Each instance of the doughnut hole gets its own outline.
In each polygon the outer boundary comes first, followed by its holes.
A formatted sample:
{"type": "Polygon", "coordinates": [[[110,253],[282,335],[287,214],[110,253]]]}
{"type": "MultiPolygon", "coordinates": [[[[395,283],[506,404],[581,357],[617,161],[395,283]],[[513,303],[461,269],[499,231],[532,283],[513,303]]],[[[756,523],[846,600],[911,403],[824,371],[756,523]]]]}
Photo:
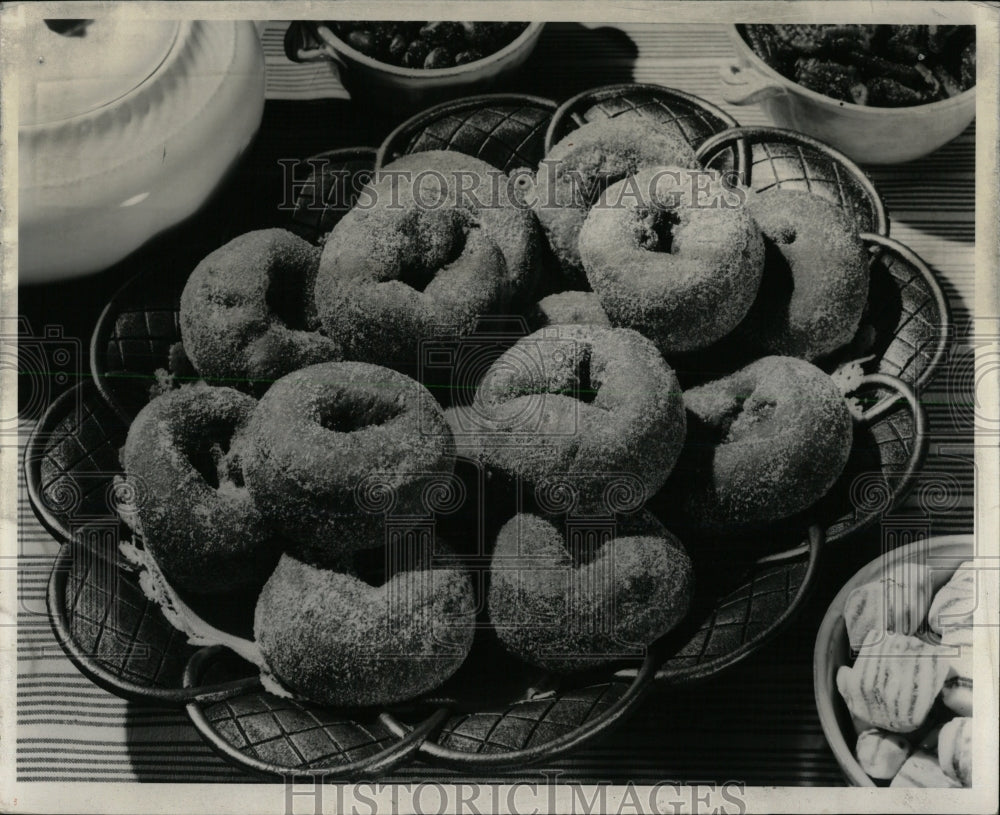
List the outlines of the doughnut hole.
{"type": "MultiPolygon", "coordinates": [[[[432,238],[421,242],[417,230],[419,226],[415,223],[413,237],[415,245],[413,253],[407,253],[397,272],[399,280],[419,292],[424,292],[441,270],[458,261],[466,249],[470,225],[459,216],[452,214],[445,216],[431,232],[432,238]]],[[[430,219],[425,216],[421,225],[426,228],[430,219]]]]}
{"type": "Polygon", "coordinates": [[[222,440],[205,439],[187,454],[192,465],[210,487],[217,490],[227,488],[240,488],[244,487],[242,472],[229,457],[229,434],[222,440]]]}
{"type": "MultiPolygon", "coordinates": [[[[587,342],[574,339],[553,337],[515,347],[490,368],[478,391],[488,400],[482,411],[488,415],[492,409],[494,419],[506,422],[513,432],[532,432],[534,422],[557,413],[568,421],[577,418],[569,406],[558,407],[563,400],[571,399],[586,405],[595,404],[602,382],[602,366],[600,362],[594,367],[592,346],[587,342]]],[[[549,432],[558,432],[554,426],[549,426],[549,432]]]]}
{"type": "Polygon", "coordinates": [[[338,402],[330,404],[319,406],[317,422],[324,428],[336,433],[352,433],[385,424],[402,413],[402,407],[394,404],[369,403],[364,411],[357,410],[357,406],[349,403],[338,402]]]}
{"type": "Polygon", "coordinates": [[[593,348],[588,344],[569,340],[556,346],[551,353],[551,364],[544,376],[544,384],[538,385],[533,382],[531,368],[525,367],[521,372],[526,378],[517,380],[509,392],[513,395],[532,395],[542,392],[570,397],[588,404],[595,401],[599,384],[600,371],[592,371],[593,348]]]}
{"type": "Polygon", "coordinates": [[[737,442],[749,437],[764,438],[778,431],[778,424],[774,421],[778,405],[776,397],[762,396],[756,391],[748,397],[738,401],[736,411],[731,420],[723,425],[720,429],[723,433],[722,441],[727,444],[737,442]]]}
{"type": "Polygon", "coordinates": [[[591,375],[592,348],[587,347],[578,357],[575,362],[575,369],[574,373],[575,385],[574,397],[585,404],[592,404],[597,398],[600,385],[600,381],[594,380],[591,375]]]}
{"type": "Polygon", "coordinates": [[[637,242],[642,249],[652,252],[670,253],[673,245],[674,227],[678,226],[681,221],[680,214],[675,210],[656,208],[640,208],[635,211],[639,222],[637,242]]]}
{"type": "Polygon", "coordinates": [[[177,437],[178,449],[207,486],[221,494],[243,500],[248,500],[243,469],[243,456],[247,416],[240,416],[196,425],[177,437]]]}
{"type": "Polygon", "coordinates": [[[781,247],[790,245],[794,240],[794,232],[790,227],[780,235],[788,240],[779,240],[778,236],[772,237],[764,236],[764,266],[760,286],[757,297],[748,316],[752,317],[755,311],[762,309],[773,315],[786,319],[795,289],[795,283],[791,265],[785,253],[781,247]]]}
{"type": "Polygon", "coordinates": [[[325,241],[315,288],[316,307],[326,334],[344,345],[344,358],[384,365],[414,376],[419,372],[421,341],[446,334],[457,340],[477,332],[483,315],[519,313],[532,301],[538,278],[542,247],[535,216],[503,192],[511,186],[511,179],[484,161],[453,151],[438,150],[409,154],[387,164],[369,188],[372,206],[352,208],[336,225],[325,241]]]}
{"type": "Polygon", "coordinates": [[[311,286],[307,286],[304,279],[284,279],[273,273],[269,281],[265,297],[267,307],[277,320],[290,330],[297,331],[311,331],[317,327],[315,320],[309,320],[307,316],[310,310],[307,304],[312,291],[311,286]]]}

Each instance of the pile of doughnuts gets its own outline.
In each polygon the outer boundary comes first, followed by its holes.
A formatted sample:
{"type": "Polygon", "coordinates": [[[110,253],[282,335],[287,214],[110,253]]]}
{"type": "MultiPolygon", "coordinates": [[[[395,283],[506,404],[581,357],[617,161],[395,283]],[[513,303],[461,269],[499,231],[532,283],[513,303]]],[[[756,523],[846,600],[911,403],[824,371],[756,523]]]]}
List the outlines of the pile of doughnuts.
{"type": "Polygon", "coordinates": [[[794,516],[815,504],[839,478],[852,448],[852,418],[842,394],[819,364],[854,336],[867,298],[868,264],[856,227],[839,207],[808,193],[749,190],[699,166],[693,149],[677,126],[622,116],[582,126],[553,147],[528,187],[474,157],[444,150],[410,154],[383,167],[318,247],[278,228],[245,234],[203,259],[188,279],[180,301],[183,349],[202,380],[158,395],[136,416],[121,458],[137,497],[133,521],[167,579],[185,592],[257,591],[254,633],[274,677],[303,698],[330,705],[376,705],[413,698],[443,683],[461,667],[477,636],[496,636],[513,657],[554,672],[576,671],[639,655],[683,620],[691,605],[698,532],[742,530],[794,516]],[[423,342],[446,334],[453,343],[450,360],[480,359],[464,400],[424,372],[423,342]],[[726,368],[722,353],[710,380],[684,390],[678,371],[690,352],[712,352],[735,340],[754,360],[726,368]],[[502,516],[495,524],[454,529],[450,541],[438,540],[439,520],[480,499],[502,516]],[[463,553],[482,527],[488,580],[474,581],[463,553]],[[483,334],[480,320],[489,315],[515,316],[526,326],[516,336],[483,334]],[[484,476],[484,496],[455,474],[457,459],[484,476]],[[695,530],[685,546],[669,528],[695,530]]]}

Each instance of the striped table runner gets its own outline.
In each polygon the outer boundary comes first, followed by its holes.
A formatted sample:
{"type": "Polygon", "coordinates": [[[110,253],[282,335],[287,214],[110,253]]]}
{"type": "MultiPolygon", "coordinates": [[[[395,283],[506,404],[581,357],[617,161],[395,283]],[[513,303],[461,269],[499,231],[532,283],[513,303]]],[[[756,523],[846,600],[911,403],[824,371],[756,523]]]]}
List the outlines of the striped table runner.
{"type": "MultiPolygon", "coordinates": [[[[841,778],[819,728],[812,697],[811,651],[816,625],[834,591],[850,574],[838,574],[835,562],[825,585],[787,633],[750,660],[704,686],[651,699],[624,729],[562,761],[514,774],[518,778],[540,778],[556,772],[561,781],[656,783],[740,780],[750,785],[841,784],[841,778]]],[[[179,710],[123,701],[90,684],[64,657],[51,632],[45,608],[45,586],[56,545],[34,519],[22,481],[19,497],[20,606],[18,635],[17,774],[21,781],[79,780],[208,782],[253,780],[214,756],[179,710]]],[[[930,455],[914,491],[899,516],[903,519],[925,518],[933,534],[971,531],[973,512],[970,409],[971,384],[969,320],[974,300],[974,127],[957,140],[918,164],[870,171],[892,217],[892,236],[911,247],[942,275],[957,331],[944,369],[921,395],[933,430],[930,455]],[[954,498],[930,514],[920,496],[943,484],[954,498]]],[[[721,101],[719,70],[733,56],[725,25],[631,25],[596,39],[589,25],[551,24],[538,45],[538,67],[529,78],[551,87],[584,87],[622,81],[655,82],[700,95],[716,103],[745,125],[768,124],[760,109],[728,106],[721,101]]],[[[295,65],[284,58],[282,39],[286,23],[268,23],[261,34],[267,62],[267,98],[292,102],[349,98],[328,65],[295,65]]],[[[417,764],[402,770],[399,779],[449,779],[455,774],[417,764]]]]}
{"type": "MultiPolygon", "coordinates": [[[[682,784],[739,780],[748,785],[835,785],[842,782],[839,770],[827,747],[813,705],[811,649],[813,634],[826,603],[815,597],[804,613],[805,621],[753,658],[708,684],[651,698],[627,725],[597,743],[542,767],[488,776],[468,776],[416,762],[386,780],[476,780],[481,782],[555,778],[561,782],[654,784],[667,780],[682,784]],[[766,741],[759,736],[765,727],[769,735],[766,741]]],[[[21,473],[18,501],[20,552],[17,707],[17,776],[19,781],[171,781],[191,783],[260,781],[223,762],[202,740],[181,709],[122,700],[93,685],[67,660],[52,633],[45,607],[46,584],[58,546],[33,516],[21,473]]]]}

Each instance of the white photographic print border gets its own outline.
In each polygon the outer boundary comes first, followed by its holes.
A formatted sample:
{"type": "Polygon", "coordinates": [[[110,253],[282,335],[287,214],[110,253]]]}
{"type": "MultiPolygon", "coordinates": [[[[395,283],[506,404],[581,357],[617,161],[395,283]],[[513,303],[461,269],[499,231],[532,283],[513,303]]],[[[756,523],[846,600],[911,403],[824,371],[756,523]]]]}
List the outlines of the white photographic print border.
{"type": "MultiPolygon", "coordinates": [[[[271,783],[163,784],[23,781],[17,779],[18,725],[16,713],[19,587],[19,446],[0,440],[0,595],[0,812],[156,813],[333,813],[460,812],[465,813],[624,812],[997,812],[998,785],[998,591],[1000,454],[996,430],[1000,407],[1000,231],[1000,175],[998,141],[1000,110],[1000,10],[995,5],[967,2],[661,2],[641,0],[619,5],[608,0],[549,0],[545,2],[451,2],[406,0],[322,3],[293,1],[282,3],[218,2],[54,3],[7,5],[0,12],[0,250],[0,356],[16,352],[18,307],[17,243],[18,235],[18,44],[25,24],[44,18],[113,15],[151,19],[312,19],[333,14],[345,19],[511,19],[577,22],[676,22],[956,23],[977,25],[975,311],[968,342],[975,349],[974,380],[976,435],[973,446],[952,446],[951,455],[975,459],[975,558],[984,564],[974,622],[976,732],[974,736],[974,788],[966,790],[752,787],[735,778],[683,784],[670,780],[671,768],[663,768],[664,780],[657,785],[566,784],[555,770],[528,779],[506,774],[477,783],[442,780],[400,784],[323,782],[322,777],[271,783]]],[[[18,369],[4,361],[0,366],[0,428],[17,414],[18,369]]]]}

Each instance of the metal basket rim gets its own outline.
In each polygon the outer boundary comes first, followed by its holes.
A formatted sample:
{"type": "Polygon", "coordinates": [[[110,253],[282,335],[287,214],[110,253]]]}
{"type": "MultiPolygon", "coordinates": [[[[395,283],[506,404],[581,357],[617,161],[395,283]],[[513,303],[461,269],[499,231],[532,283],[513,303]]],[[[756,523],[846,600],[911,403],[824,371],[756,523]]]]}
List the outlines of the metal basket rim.
{"type": "Polygon", "coordinates": [[[620,96],[630,91],[646,91],[680,100],[712,115],[727,125],[726,129],[731,129],[739,126],[736,119],[713,103],[697,95],[669,86],[653,83],[616,83],[588,89],[573,96],[561,103],[553,115],[546,132],[544,146],[547,154],[556,142],[555,136],[567,117],[572,118],[576,108],[589,98],[596,102],[616,95],[620,96]]]}
{"type": "Polygon", "coordinates": [[[553,100],[543,96],[521,93],[497,93],[495,94],[479,94],[442,102],[421,110],[398,125],[385,137],[376,150],[375,171],[379,171],[388,163],[396,159],[389,157],[391,148],[407,134],[425,126],[429,123],[451,113],[461,112],[498,105],[516,104],[531,105],[554,113],[558,104],[553,100]]]}
{"type": "MultiPolygon", "coordinates": [[[[789,143],[808,147],[830,158],[846,169],[864,191],[872,205],[875,218],[875,231],[879,236],[888,237],[890,232],[890,220],[880,193],[867,173],[854,161],[837,149],[822,141],[795,130],[770,126],[735,126],[709,137],[697,150],[699,159],[709,155],[733,140],[739,140],[745,144],[752,144],[770,136],[783,143],[789,143]]],[[[752,174],[748,149],[746,173],[743,182],[752,185],[752,174]]]]}

